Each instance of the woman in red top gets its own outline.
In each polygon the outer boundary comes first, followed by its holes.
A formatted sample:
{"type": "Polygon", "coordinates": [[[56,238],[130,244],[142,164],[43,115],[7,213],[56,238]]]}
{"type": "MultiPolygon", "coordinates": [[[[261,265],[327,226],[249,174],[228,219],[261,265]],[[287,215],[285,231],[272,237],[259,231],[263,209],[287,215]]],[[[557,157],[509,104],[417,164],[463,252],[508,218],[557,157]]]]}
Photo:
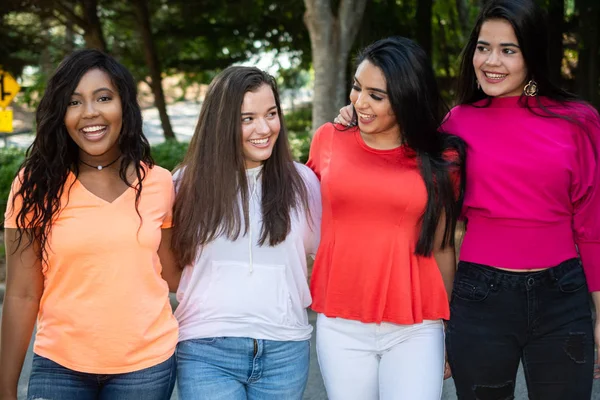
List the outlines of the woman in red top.
{"type": "Polygon", "coordinates": [[[458,179],[464,147],[459,138],[438,131],[445,112],[430,63],[424,51],[412,41],[404,38],[387,38],[370,45],[359,56],[350,98],[358,117],[358,126],[346,130],[340,125],[326,124],[318,129],[313,140],[308,164],[321,180],[323,211],[321,244],[316,258],[311,282],[312,308],[319,313],[317,324],[317,353],[329,399],[440,399],[444,370],[444,338],[442,320],[449,317],[448,299],[455,270],[453,234],[460,207],[455,184],[458,179]]]}

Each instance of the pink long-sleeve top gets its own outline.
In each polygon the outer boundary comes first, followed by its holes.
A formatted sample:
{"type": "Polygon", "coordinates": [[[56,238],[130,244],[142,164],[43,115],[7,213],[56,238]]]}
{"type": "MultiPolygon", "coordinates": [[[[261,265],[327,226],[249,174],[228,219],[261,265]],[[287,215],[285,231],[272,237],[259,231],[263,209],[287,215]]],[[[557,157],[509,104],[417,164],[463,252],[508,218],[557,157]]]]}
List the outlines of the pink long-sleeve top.
{"type": "Polygon", "coordinates": [[[488,100],[483,100],[472,105],[461,105],[452,109],[442,129],[462,137],[467,143],[467,182],[463,213],[467,221],[467,228],[460,254],[460,260],[515,270],[544,268],[554,266],[579,254],[585,271],[590,291],[600,291],[600,118],[597,111],[588,105],[576,103],[561,104],[542,97],[542,104],[555,113],[571,118],[575,123],[559,118],[544,117],[543,110],[535,105],[535,99],[517,97],[495,98],[486,106],[488,100]],[[527,100],[532,110],[523,106],[527,100]]]}

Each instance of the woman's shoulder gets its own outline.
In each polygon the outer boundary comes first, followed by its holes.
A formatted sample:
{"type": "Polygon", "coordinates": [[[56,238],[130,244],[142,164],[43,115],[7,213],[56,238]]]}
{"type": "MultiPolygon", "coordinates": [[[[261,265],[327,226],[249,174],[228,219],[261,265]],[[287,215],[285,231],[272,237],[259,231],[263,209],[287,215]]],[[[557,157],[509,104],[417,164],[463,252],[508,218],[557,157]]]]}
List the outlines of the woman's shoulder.
{"type": "Polygon", "coordinates": [[[466,104],[462,104],[454,107],[449,111],[443,119],[441,125],[440,130],[446,133],[455,134],[461,134],[465,127],[465,122],[472,118],[473,114],[474,107],[470,105],[466,104]]]}
{"type": "Polygon", "coordinates": [[[157,165],[150,167],[144,164],[144,168],[146,171],[146,176],[144,180],[148,181],[149,183],[153,182],[159,184],[172,185],[173,180],[172,175],[170,171],[164,168],[157,165]]]}
{"type": "Polygon", "coordinates": [[[334,135],[339,135],[348,134],[354,132],[357,128],[356,126],[352,126],[348,127],[341,124],[328,122],[318,127],[313,136],[313,139],[318,138],[322,139],[324,137],[330,137],[334,135]]]}
{"type": "Polygon", "coordinates": [[[444,118],[443,124],[449,123],[448,122],[452,123],[457,120],[471,116],[476,108],[469,104],[460,104],[455,106],[448,112],[444,118]]]}
{"type": "Polygon", "coordinates": [[[566,103],[565,109],[582,123],[587,124],[585,125],[591,124],[600,125],[600,116],[598,111],[595,107],[590,104],[586,102],[575,102],[571,101],[571,102],[566,103]]]}
{"type": "MultiPolygon", "coordinates": [[[[578,100],[561,101],[553,100],[547,100],[544,104],[546,107],[545,111],[554,117],[560,118],[566,123],[572,127],[571,132],[578,135],[579,132],[584,131],[596,140],[600,137],[600,116],[597,109],[587,102],[578,100]]],[[[561,130],[565,128],[565,124],[554,124],[553,129],[561,130]]]]}
{"type": "Polygon", "coordinates": [[[316,175],[311,168],[310,168],[304,164],[294,161],[294,165],[296,169],[304,181],[311,183],[315,182],[319,185],[319,181],[316,175]]]}
{"type": "Polygon", "coordinates": [[[330,122],[326,122],[318,128],[317,129],[315,132],[314,136],[319,135],[321,135],[328,132],[332,132],[335,128],[335,127],[334,123],[330,122]]]}

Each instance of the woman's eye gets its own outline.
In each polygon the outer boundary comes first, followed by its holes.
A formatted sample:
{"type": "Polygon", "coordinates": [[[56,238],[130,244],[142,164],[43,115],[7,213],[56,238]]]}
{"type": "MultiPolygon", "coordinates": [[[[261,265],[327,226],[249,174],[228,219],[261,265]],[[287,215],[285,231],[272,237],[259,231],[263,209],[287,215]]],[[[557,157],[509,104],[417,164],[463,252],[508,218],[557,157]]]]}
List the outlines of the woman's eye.
{"type": "Polygon", "coordinates": [[[242,118],[242,123],[248,123],[252,121],[252,117],[246,117],[242,118]]]}
{"type": "Polygon", "coordinates": [[[374,94],[371,94],[371,96],[374,100],[379,101],[383,100],[383,98],[374,94]]]}
{"type": "Polygon", "coordinates": [[[478,46],[476,47],[477,51],[482,52],[487,50],[488,49],[484,46],[478,46]]]}
{"type": "Polygon", "coordinates": [[[359,91],[361,91],[361,88],[355,84],[354,84],[351,86],[352,90],[359,91]]]}
{"type": "Polygon", "coordinates": [[[512,55],[510,54],[515,54],[516,52],[514,50],[510,49],[504,49],[504,53],[507,54],[512,55]]]}
{"type": "Polygon", "coordinates": [[[72,100],[68,102],[68,106],[74,106],[78,104],[80,102],[77,100],[72,100]]]}
{"type": "Polygon", "coordinates": [[[102,102],[109,101],[112,99],[111,97],[107,96],[103,96],[98,99],[98,100],[102,102]]]}
{"type": "Polygon", "coordinates": [[[272,118],[273,118],[277,116],[277,112],[273,111],[274,112],[269,112],[271,113],[267,114],[267,117],[272,118]]]}

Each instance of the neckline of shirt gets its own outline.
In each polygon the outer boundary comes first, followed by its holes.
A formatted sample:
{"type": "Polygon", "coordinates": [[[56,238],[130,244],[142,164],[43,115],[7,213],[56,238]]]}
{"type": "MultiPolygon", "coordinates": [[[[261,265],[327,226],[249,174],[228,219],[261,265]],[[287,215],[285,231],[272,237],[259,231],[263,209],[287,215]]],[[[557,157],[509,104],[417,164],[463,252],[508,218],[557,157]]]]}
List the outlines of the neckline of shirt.
{"type": "Polygon", "coordinates": [[[253,176],[257,175],[262,171],[263,167],[262,163],[261,165],[258,166],[253,168],[247,168],[246,170],[246,174],[249,176],[253,176]]]}
{"type": "Polygon", "coordinates": [[[405,146],[401,145],[395,148],[383,150],[384,149],[376,149],[371,147],[367,145],[361,135],[358,127],[354,127],[353,130],[354,136],[358,144],[364,149],[369,152],[376,154],[398,154],[403,152],[405,146]]]}
{"type": "Polygon", "coordinates": [[[556,104],[552,100],[542,96],[529,97],[524,95],[518,95],[520,96],[496,97],[488,97],[471,104],[474,106],[488,108],[524,108],[528,107],[532,108],[536,108],[540,107],[540,104],[544,106],[552,106],[556,104]]]}

